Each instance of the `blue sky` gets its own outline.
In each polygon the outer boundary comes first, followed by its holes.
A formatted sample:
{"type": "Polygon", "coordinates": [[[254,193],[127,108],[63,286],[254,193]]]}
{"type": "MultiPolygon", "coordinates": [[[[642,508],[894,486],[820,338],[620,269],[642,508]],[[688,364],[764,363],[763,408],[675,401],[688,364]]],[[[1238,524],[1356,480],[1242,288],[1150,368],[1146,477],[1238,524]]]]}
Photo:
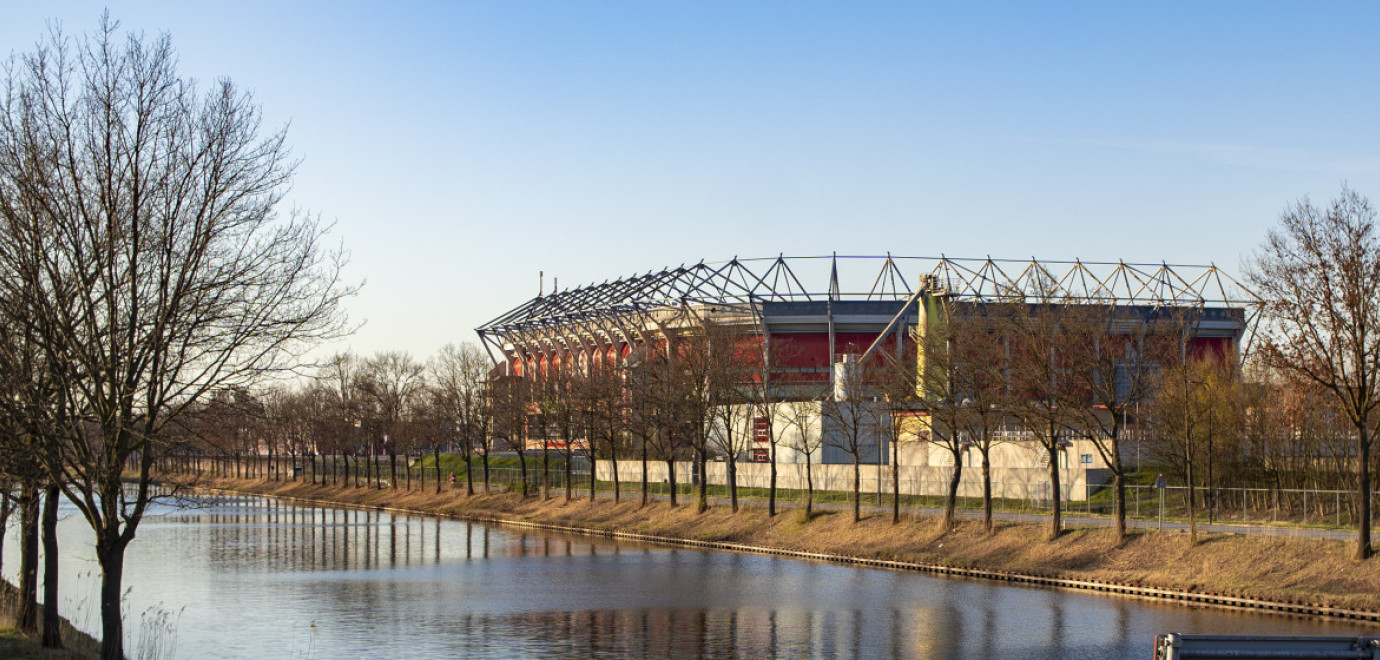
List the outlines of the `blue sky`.
{"type": "MultiPolygon", "coordinates": [[[[685,262],[745,256],[845,253],[1216,263],[1237,273],[1286,203],[1306,194],[1325,202],[1345,183],[1380,200],[1380,7],[1365,3],[1060,3],[558,2],[244,2],[111,2],[110,12],[129,29],[172,34],[183,75],[208,81],[224,75],[253,91],[271,127],[290,122],[289,141],[303,161],[289,202],[336,222],[334,233],[352,253],[349,276],[369,281],[350,309],[366,326],[336,347],[366,352],[395,347],[425,358],[446,342],[474,340],[473,327],[535,295],[539,269],[566,287],[685,262]]],[[[0,52],[27,52],[53,18],[72,34],[93,29],[104,4],[16,2],[0,1],[0,52]]]]}

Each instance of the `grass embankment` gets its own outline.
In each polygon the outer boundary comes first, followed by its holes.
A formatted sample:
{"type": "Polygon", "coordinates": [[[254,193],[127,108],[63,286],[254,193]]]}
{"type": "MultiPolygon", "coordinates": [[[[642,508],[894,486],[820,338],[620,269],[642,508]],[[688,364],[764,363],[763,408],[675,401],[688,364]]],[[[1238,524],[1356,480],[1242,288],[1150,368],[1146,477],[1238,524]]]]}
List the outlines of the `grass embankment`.
{"type": "Polygon", "coordinates": [[[7,582],[0,580],[0,658],[11,659],[47,659],[80,660],[99,657],[99,642],[86,634],[76,630],[64,619],[62,623],[62,635],[66,648],[62,650],[50,650],[42,647],[40,637],[29,637],[19,632],[16,627],[15,612],[17,605],[18,590],[7,582]]]}
{"type": "Polygon", "coordinates": [[[1110,529],[1071,529],[1054,541],[1046,541],[1046,526],[1001,522],[989,536],[978,522],[962,521],[952,531],[942,532],[931,518],[912,516],[893,526],[888,515],[873,514],[854,525],[848,512],[825,511],[808,520],[796,509],[788,509],[774,518],[755,505],[733,515],[725,505],[697,515],[692,501],[673,508],[661,501],[641,508],[633,491],[618,505],[603,497],[595,501],[529,498],[507,493],[466,497],[462,490],[414,491],[311,485],[307,482],[200,480],[199,486],[366,506],[389,507],[474,519],[501,519],[703,541],[716,541],[889,561],[924,562],[1037,576],[1097,581],[1370,611],[1380,610],[1380,558],[1364,562],[1351,561],[1351,544],[1317,539],[1201,534],[1198,545],[1190,545],[1187,533],[1137,532],[1120,545],[1110,529]]]}

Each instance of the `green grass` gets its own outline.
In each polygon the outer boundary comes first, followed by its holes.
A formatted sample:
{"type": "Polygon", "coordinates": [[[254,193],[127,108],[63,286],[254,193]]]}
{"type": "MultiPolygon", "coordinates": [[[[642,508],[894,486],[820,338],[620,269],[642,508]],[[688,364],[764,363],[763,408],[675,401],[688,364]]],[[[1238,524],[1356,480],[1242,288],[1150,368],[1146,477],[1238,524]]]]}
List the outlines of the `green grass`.
{"type": "MultiPolygon", "coordinates": [[[[466,462],[461,454],[440,454],[440,463],[443,477],[454,471],[458,480],[464,477],[466,469],[466,462]]],[[[489,464],[491,470],[517,470],[520,466],[519,460],[515,457],[504,457],[490,457],[489,464]]],[[[413,462],[412,467],[414,474],[420,470],[425,469],[429,475],[434,472],[436,461],[434,456],[426,455],[413,462]]],[[[529,456],[526,461],[528,469],[540,471],[542,463],[540,457],[534,458],[529,456]]],[[[552,470],[563,470],[563,457],[552,456],[549,461],[552,470]]],[[[473,457],[471,460],[472,468],[477,475],[483,471],[482,460],[478,457],[473,457]]]]}

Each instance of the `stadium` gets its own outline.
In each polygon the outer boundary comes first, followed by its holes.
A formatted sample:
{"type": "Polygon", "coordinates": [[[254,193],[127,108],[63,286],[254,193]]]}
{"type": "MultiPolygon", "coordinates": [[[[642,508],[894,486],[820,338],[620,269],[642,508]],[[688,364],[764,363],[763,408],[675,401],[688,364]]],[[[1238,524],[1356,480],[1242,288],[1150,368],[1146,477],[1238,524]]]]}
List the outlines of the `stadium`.
{"type": "MultiPolygon", "coordinates": [[[[583,373],[594,364],[617,365],[636,360],[643,351],[707,325],[735,328],[761,346],[788,341],[794,350],[774,358],[769,371],[775,400],[802,401],[802,385],[838,382],[848,365],[863,362],[879,350],[902,355],[926,335],[937,301],[974,308],[1012,304],[1113,307],[1129,318],[1153,321],[1180,310],[1194,315],[1184,346],[1195,355],[1237,356],[1249,340],[1255,305],[1248,291],[1217,266],[1097,262],[887,256],[830,255],[806,257],[736,258],[722,262],[699,262],[539,295],[476,329],[500,375],[536,380],[563,369],[583,373]]],[[[1004,479],[1029,486],[1051,458],[1015,441],[991,458],[1004,479]]],[[[953,461],[914,443],[896,457],[916,489],[925,491],[953,461]]],[[[1069,468],[1067,479],[1085,495],[1105,476],[1097,456],[1074,440],[1059,462],[1069,468]]],[[[845,458],[826,441],[809,460],[825,472],[845,458]]],[[[780,420],[757,418],[758,437],[783,437],[790,432],[780,420]]],[[[881,466],[890,462],[890,449],[879,436],[869,458],[881,466]]],[[[778,463],[804,463],[806,458],[783,446],[778,463]]],[[[752,447],[733,460],[761,461],[764,451],[752,447]]],[[[818,419],[817,433],[829,437],[828,420],[818,419]]]]}

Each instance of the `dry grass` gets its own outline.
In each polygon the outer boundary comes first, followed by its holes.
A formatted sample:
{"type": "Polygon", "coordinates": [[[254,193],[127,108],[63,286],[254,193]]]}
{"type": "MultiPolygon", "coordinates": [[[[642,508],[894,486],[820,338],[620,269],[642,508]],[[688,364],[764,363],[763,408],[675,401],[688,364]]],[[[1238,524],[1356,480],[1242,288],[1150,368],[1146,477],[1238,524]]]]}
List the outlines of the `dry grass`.
{"type": "Polygon", "coordinates": [[[1049,542],[1044,525],[1002,524],[989,536],[979,523],[964,521],[948,532],[941,532],[934,519],[913,517],[893,526],[889,516],[872,516],[855,525],[847,512],[822,511],[807,521],[800,512],[788,511],[773,518],[760,508],[747,508],[735,515],[722,506],[697,515],[692,504],[673,508],[661,501],[640,508],[635,494],[615,506],[611,499],[564,501],[563,496],[546,501],[507,494],[464,496],[463,491],[429,492],[310,485],[305,483],[221,480],[201,485],[361,505],[391,507],[472,518],[498,518],[698,540],[723,541],[876,559],[926,562],[1044,576],[1082,579],[1380,611],[1380,558],[1362,563],[1350,560],[1350,543],[1312,539],[1235,535],[1201,535],[1199,544],[1191,547],[1186,534],[1139,532],[1119,545],[1111,529],[1074,529],[1049,542]]]}
{"type": "Polygon", "coordinates": [[[16,629],[15,609],[18,592],[16,587],[0,579],[0,658],[11,659],[36,659],[77,660],[99,657],[99,643],[89,636],[74,629],[64,619],[62,628],[63,640],[67,648],[62,650],[51,650],[43,648],[39,638],[26,636],[16,629]]]}

